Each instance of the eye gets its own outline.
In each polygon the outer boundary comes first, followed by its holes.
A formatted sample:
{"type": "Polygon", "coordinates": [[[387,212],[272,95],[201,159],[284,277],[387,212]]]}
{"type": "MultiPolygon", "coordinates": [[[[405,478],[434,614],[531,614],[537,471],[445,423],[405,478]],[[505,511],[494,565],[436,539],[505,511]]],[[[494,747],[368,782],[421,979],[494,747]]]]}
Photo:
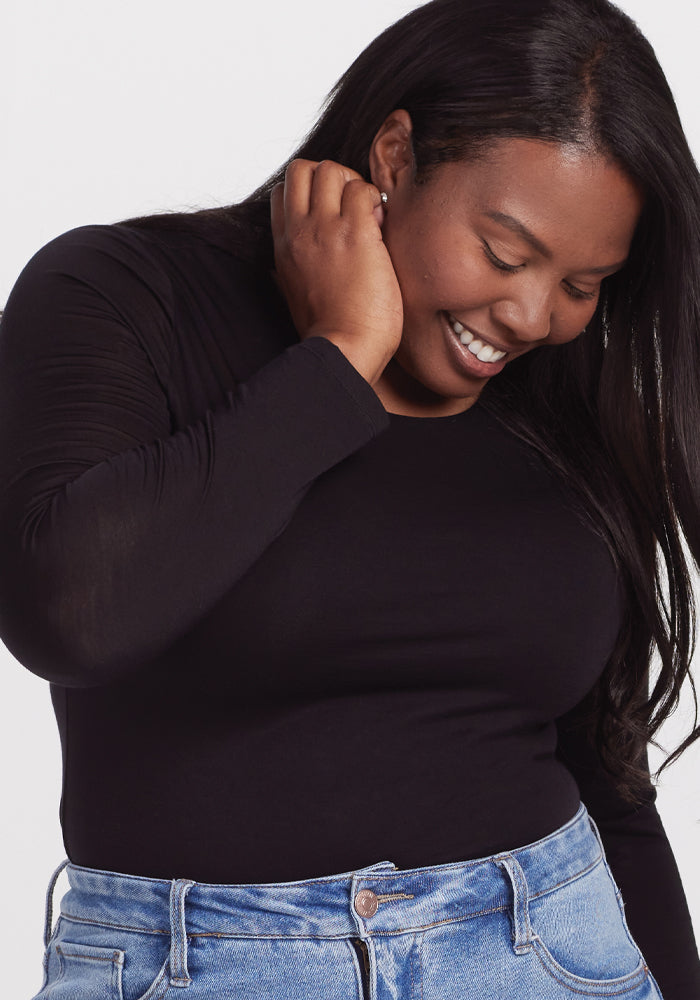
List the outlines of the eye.
{"type": "MultiPolygon", "coordinates": [[[[521,270],[526,266],[525,263],[518,265],[509,264],[497,256],[487,242],[488,241],[482,239],[482,246],[486,257],[490,264],[499,270],[508,273],[515,273],[521,270]]],[[[563,282],[565,290],[570,297],[576,300],[593,301],[598,297],[599,289],[589,292],[587,292],[568,282],[563,282]]]]}
{"type": "Polygon", "coordinates": [[[580,289],[568,282],[564,282],[564,286],[567,293],[573,298],[579,300],[595,300],[599,293],[598,289],[591,292],[586,292],[580,289]]]}
{"type": "Polygon", "coordinates": [[[497,256],[486,241],[482,239],[482,246],[486,257],[490,264],[499,270],[509,273],[514,273],[520,271],[526,264],[515,265],[509,264],[497,256]]]}

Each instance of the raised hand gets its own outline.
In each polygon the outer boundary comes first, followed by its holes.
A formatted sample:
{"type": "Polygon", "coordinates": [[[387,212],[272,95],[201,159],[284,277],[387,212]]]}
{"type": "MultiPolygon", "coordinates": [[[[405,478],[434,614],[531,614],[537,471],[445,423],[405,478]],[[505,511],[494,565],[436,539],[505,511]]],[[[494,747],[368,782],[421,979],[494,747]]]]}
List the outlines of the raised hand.
{"type": "Polygon", "coordinates": [[[289,164],[283,184],[276,185],[271,194],[271,217],[277,280],[286,299],[300,338],[323,336],[335,343],[358,371],[371,385],[375,384],[399,345],[403,321],[401,292],[381,231],[383,212],[379,190],[354,171],[340,164],[326,160],[320,162],[298,159],[289,164]]]}

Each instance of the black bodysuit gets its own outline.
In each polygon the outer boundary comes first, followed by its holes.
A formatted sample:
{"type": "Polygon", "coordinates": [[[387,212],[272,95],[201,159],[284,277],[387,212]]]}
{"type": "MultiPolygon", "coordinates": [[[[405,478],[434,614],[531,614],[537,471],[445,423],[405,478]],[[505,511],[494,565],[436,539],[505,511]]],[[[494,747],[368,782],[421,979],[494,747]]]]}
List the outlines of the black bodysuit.
{"type": "Polygon", "coordinates": [[[374,391],[333,344],[319,336],[301,343],[271,275],[192,235],[138,230],[123,226],[82,227],[51,242],[29,263],[12,292],[0,329],[1,631],[9,650],[29,669],[51,681],[64,755],[62,822],[67,853],[75,864],[133,874],[223,883],[287,881],[342,872],[388,858],[402,869],[479,857],[539,839],[571,819],[582,797],[601,830],[611,866],[626,901],[628,922],[667,998],[700,996],[698,967],[684,892],[652,798],[636,811],[617,796],[570,723],[611,653],[622,618],[624,597],[607,547],[577,510],[565,485],[480,402],[456,417],[418,418],[388,414],[374,391]]]}

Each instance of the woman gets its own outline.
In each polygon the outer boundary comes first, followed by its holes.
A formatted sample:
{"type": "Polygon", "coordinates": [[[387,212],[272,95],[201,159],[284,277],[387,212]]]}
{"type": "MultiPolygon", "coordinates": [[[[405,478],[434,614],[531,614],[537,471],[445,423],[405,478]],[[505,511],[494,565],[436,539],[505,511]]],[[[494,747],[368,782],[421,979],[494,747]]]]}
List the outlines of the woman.
{"type": "Polygon", "coordinates": [[[645,748],[677,699],[691,653],[692,597],[680,532],[698,560],[696,481],[699,181],[668,88],[650,48],[628,19],[603,0],[435,1],[387,29],[344,75],[319,123],[289,165],[239,207],[78,229],[50,243],[28,264],[9,299],[0,340],[3,595],[2,639],[25,666],[50,680],[64,749],[63,825],[71,885],[55,928],[48,905],[44,998],[256,997],[556,998],[586,995],[670,999],[700,995],[699,963],[682,888],[655,807],[645,748]],[[656,645],[663,665],[648,694],[649,653],[656,645]],[[668,608],[656,561],[657,539],[669,583],[668,608]]]}

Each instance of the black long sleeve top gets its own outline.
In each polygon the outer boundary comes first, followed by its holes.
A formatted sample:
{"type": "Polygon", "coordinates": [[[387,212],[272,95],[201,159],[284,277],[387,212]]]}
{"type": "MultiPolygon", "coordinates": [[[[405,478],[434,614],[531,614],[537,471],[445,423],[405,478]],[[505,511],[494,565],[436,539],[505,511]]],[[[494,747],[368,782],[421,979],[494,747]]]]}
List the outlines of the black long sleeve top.
{"type": "Polygon", "coordinates": [[[621,620],[623,596],[609,552],[575,511],[565,484],[478,402],[463,414],[429,419],[392,415],[336,346],[320,337],[300,341],[272,277],[199,236],[117,226],[81,227],[49,243],[29,262],[11,293],[0,328],[0,634],[16,659],[50,682],[65,757],[61,817],[67,854],[77,864],[147,876],[231,883],[293,880],[340,872],[388,858],[403,868],[475,858],[533,841],[567,822],[582,798],[599,826],[630,926],[668,1000],[700,998],[700,969],[684,892],[653,798],[635,810],[620,800],[570,722],[611,654],[621,620]]]}

